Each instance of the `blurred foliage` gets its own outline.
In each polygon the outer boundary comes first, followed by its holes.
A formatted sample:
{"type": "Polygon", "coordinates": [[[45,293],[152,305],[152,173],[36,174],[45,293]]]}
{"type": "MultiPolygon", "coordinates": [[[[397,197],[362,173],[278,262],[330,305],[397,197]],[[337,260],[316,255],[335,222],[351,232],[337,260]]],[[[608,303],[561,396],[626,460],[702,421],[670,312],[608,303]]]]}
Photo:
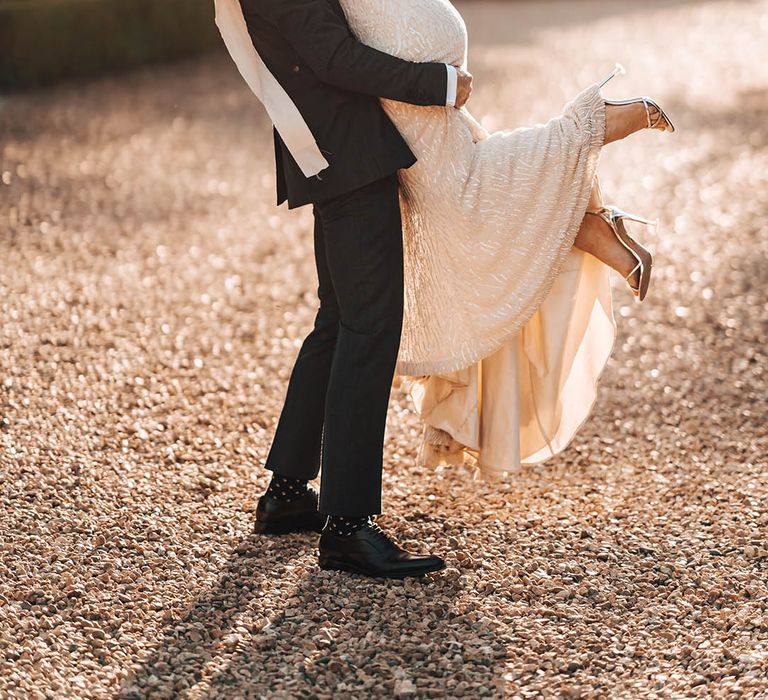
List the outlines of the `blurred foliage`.
{"type": "Polygon", "coordinates": [[[134,66],[158,60],[177,57],[220,45],[221,39],[214,22],[213,2],[209,0],[0,0],[0,89],[19,88],[77,76],[92,75],[110,70],[134,66]]]}

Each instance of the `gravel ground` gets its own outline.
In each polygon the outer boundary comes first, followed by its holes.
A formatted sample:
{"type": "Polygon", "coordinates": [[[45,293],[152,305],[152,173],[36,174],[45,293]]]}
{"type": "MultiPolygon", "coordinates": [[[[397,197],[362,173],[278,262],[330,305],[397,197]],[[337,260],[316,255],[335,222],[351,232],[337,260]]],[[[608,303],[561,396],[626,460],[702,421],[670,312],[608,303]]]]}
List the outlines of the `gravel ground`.
{"type": "Polygon", "coordinates": [[[644,133],[605,150],[601,171],[605,196],[627,209],[662,218],[660,230],[649,242],[658,259],[651,295],[639,306],[617,280],[615,302],[621,333],[593,414],[566,453],[499,486],[474,482],[468,470],[427,471],[414,465],[420,426],[401,388],[395,387],[389,416],[382,524],[407,545],[446,554],[450,568],[425,580],[383,582],[317,569],[314,535],[262,538],[251,534],[256,501],[268,481],[263,463],[296,351],[314,316],[311,209],[275,209],[268,123],[225,56],[214,56],[108,79],[3,98],[0,104],[0,263],[0,466],[0,696],[17,698],[466,697],[767,697],[768,688],[766,344],[768,340],[768,235],[768,50],[768,2],[650,2],[564,1],[465,5],[476,86],[471,110],[493,129],[545,120],[579,89],[623,61],[630,73],[605,89],[615,98],[647,93],[660,98],[678,124],[678,134],[644,133]]]}

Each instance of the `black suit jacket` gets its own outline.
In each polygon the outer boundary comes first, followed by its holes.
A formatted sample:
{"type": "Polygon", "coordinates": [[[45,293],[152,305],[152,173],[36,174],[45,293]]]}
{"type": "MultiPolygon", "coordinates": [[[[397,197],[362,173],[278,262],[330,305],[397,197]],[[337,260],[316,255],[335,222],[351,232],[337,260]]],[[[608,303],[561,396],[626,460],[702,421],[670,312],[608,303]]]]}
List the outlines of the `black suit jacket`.
{"type": "Polygon", "coordinates": [[[445,105],[447,86],[446,67],[441,63],[411,63],[361,44],[352,34],[338,0],[240,0],[251,39],[264,62],[294,102],[314,136],[319,147],[330,166],[311,178],[305,177],[275,129],[274,131],[278,205],[287,199],[289,209],[313,202],[321,202],[369,183],[415,163],[416,158],[381,106],[379,97],[421,105],[445,105]]]}

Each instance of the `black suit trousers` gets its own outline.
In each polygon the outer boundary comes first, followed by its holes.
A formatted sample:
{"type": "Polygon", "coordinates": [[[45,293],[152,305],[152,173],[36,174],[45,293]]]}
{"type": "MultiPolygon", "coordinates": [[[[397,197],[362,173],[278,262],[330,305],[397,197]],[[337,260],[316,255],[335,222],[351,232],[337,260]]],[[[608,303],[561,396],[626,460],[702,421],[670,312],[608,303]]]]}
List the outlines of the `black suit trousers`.
{"type": "Polygon", "coordinates": [[[292,370],[284,405],[265,467],[283,475],[313,480],[321,469],[319,511],[324,514],[354,516],[380,514],[383,440],[390,392],[400,341],[403,317],[403,249],[397,173],[313,206],[315,219],[314,242],[320,304],[312,331],[305,339],[292,370]]]}

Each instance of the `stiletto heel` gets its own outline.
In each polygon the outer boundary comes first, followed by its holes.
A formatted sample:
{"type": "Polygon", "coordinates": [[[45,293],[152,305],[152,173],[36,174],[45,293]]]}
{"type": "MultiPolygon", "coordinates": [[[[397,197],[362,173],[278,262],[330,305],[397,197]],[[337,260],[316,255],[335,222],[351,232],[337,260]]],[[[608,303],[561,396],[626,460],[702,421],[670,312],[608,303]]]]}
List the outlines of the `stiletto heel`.
{"type": "MultiPolygon", "coordinates": [[[[647,120],[647,128],[652,129],[657,129],[672,133],[676,130],[671,120],[661,107],[652,98],[645,97],[634,98],[626,100],[604,100],[607,105],[619,106],[642,103],[645,109],[647,120]],[[652,106],[658,113],[654,116],[650,115],[652,106]]],[[[616,63],[614,69],[611,74],[597,84],[598,88],[602,88],[605,84],[615,76],[626,74],[626,70],[621,63],[616,63]]]]}
{"type": "Polygon", "coordinates": [[[629,236],[623,221],[631,221],[651,226],[657,226],[659,222],[646,219],[637,215],[629,214],[615,207],[607,206],[594,211],[586,212],[597,216],[607,223],[620,243],[633,255],[637,263],[630,273],[624,278],[634,295],[637,301],[642,302],[646,296],[650,280],[652,265],[652,255],[647,249],[629,236]],[[638,286],[634,287],[629,280],[639,271],[638,286]]]}
{"type": "Polygon", "coordinates": [[[622,64],[617,62],[611,74],[604,79],[598,83],[598,88],[601,88],[614,77],[617,75],[622,75],[626,74],[626,70],[622,64]]]}

